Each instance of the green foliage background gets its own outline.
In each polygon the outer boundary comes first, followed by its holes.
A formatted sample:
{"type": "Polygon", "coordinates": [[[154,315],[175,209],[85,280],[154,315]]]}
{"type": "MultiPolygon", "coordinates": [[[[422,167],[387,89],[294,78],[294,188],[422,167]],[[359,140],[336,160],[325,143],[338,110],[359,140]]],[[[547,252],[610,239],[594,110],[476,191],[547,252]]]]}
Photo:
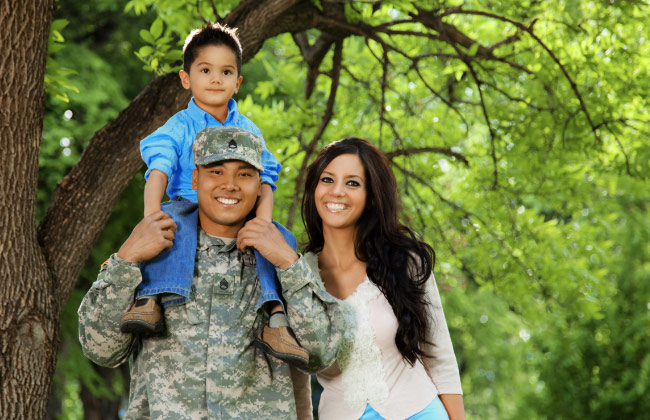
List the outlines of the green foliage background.
{"type": "MultiPolygon", "coordinates": [[[[464,9],[482,11],[484,15],[451,14],[444,20],[487,47],[518,33],[518,41],[495,46],[494,53],[510,62],[481,60],[476,46],[464,48],[403,35],[383,37],[399,50],[386,53],[390,63],[385,73],[378,58],[385,52],[378,41],[349,36],[344,40],[342,70],[333,114],[318,147],[347,136],[365,137],[388,153],[406,149],[440,147],[453,154],[429,152],[398,155],[392,160],[402,193],[404,220],[436,248],[436,274],[461,371],[466,408],[471,419],[639,418],[650,409],[650,399],[644,397],[650,387],[650,234],[648,168],[650,35],[649,7],[642,1],[467,1],[464,9]],[[549,50],[507,21],[498,16],[534,25],[534,33],[549,50]],[[581,103],[558,60],[581,94],[581,103]]],[[[197,10],[207,19],[214,19],[209,2],[155,1],[60,0],[52,32],[46,80],[48,93],[39,176],[39,218],[43,215],[55,187],[79,157],[92,134],[115,117],[156,74],[178,70],[179,51],[186,34],[201,23],[197,10]]],[[[295,179],[305,154],[301,145],[310,141],[322,119],[330,93],[332,52],[324,59],[312,97],[304,98],[307,68],[290,34],[273,37],[243,68],[244,82],[237,98],[240,109],[260,127],[270,148],[284,166],[276,197],[275,218],[287,223],[295,190],[295,179]]],[[[59,357],[53,395],[62,402],[59,418],[81,418],[83,410],[78,394],[84,387],[100,398],[123,398],[129,384],[119,375],[108,383],[83,356],[77,341],[76,308],[103,260],[116,250],[142,215],[143,176],[140,172],[123,195],[78,282],[65,313],[62,327],[64,343],[59,357]]],[[[372,2],[346,4],[347,20],[375,25],[409,16],[418,2],[392,1],[373,8],[372,2]]],[[[420,3],[426,9],[459,6],[457,0],[420,3]]],[[[223,17],[237,2],[218,2],[218,12],[223,17]]],[[[428,32],[418,25],[406,23],[395,30],[428,32]]],[[[302,228],[297,207],[292,230],[301,237],[302,228]]],[[[307,34],[312,42],[319,34],[314,30],[307,34]]]]}

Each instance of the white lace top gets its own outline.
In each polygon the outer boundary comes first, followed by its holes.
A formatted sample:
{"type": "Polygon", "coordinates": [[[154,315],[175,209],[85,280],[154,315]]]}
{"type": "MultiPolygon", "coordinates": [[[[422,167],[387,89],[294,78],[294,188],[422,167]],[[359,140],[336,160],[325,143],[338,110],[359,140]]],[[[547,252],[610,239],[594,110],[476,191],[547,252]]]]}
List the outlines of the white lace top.
{"type": "MultiPolygon", "coordinates": [[[[404,361],[395,344],[394,340],[398,325],[397,320],[390,305],[376,285],[366,278],[352,295],[341,301],[347,327],[344,343],[338,354],[336,364],[316,376],[324,390],[320,398],[319,420],[359,419],[368,404],[387,420],[407,418],[422,410],[439,394],[462,394],[459,372],[435,280],[432,275],[426,285],[433,318],[429,338],[435,345],[425,350],[435,358],[425,360],[426,366],[418,362],[412,367],[404,361]]],[[[304,257],[317,270],[318,262],[316,254],[308,254],[304,257]]]]}

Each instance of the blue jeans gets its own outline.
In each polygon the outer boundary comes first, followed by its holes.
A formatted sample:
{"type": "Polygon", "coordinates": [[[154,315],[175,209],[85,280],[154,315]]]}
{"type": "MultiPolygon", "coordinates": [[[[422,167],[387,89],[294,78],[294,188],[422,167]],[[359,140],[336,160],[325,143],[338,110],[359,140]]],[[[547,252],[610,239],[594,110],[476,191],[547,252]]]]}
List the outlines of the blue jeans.
{"type": "MultiPolygon", "coordinates": [[[[421,411],[407,418],[407,420],[450,420],[447,412],[439,397],[436,396],[430,404],[421,411]]],[[[385,420],[368,404],[362,416],[359,420],[385,420]]]]}
{"type": "MultiPolygon", "coordinates": [[[[161,208],[175,221],[177,228],[174,241],[170,250],[162,253],[150,260],[141,264],[142,281],[136,289],[136,298],[164,293],[177,294],[178,298],[164,301],[165,306],[182,303],[189,297],[193,279],[197,244],[198,222],[198,204],[185,199],[180,199],[162,203],[161,208]]],[[[285,307],[280,295],[281,286],[277,277],[275,266],[255,251],[257,275],[260,283],[261,295],[257,304],[257,309],[266,302],[277,301],[285,307]]],[[[295,250],[297,246],[295,236],[283,226],[277,223],[273,222],[289,245],[295,250]]]]}

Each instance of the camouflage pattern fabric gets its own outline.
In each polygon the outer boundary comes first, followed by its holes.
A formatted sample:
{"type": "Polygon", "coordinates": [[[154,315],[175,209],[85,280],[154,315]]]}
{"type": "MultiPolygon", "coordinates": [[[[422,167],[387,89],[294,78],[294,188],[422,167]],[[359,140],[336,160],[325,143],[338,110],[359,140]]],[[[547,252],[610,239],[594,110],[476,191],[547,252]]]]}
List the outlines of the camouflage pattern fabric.
{"type": "Polygon", "coordinates": [[[224,126],[216,126],[206,128],[197,133],[192,148],[193,148],[195,164],[201,166],[219,161],[228,160],[238,160],[246,162],[250,164],[260,171],[264,170],[261,158],[263,146],[261,138],[249,131],[238,127],[224,126]]]}
{"type": "MultiPolygon", "coordinates": [[[[165,307],[166,336],[141,339],[119,332],[119,321],[133,300],[134,291],[141,279],[138,264],[122,260],[113,255],[83,300],[78,312],[80,341],[85,355],[101,366],[115,367],[131,359],[131,384],[128,410],[124,419],[286,419],[297,418],[289,365],[266,355],[252,345],[254,333],[265,322],[267,315],[254,307],[260,293],[254,266],[245,266],[234,242],[227,244],[200,231],[191,296],[186,304],[165,307]]],[[[283,287],[289,321],[303,347],[310,352],[310,371],[322,370],[333,362],[342,337],[343,323],[336,300],[324,290],[320,279],[302,257],[290,267],[277,270],[283,287]]]]}

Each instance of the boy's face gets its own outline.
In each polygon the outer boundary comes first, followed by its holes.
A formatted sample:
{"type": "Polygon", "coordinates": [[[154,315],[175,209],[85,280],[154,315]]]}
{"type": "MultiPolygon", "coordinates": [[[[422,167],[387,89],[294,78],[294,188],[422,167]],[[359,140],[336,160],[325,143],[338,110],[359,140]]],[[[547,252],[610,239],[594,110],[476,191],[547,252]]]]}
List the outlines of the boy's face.
{"type": "Polygon", "coordinates": [[[190,68],[190,73],[180,70],[180,78],[185,89],[191,89],[195,102],[200,108],[214,116],[225,116],[227,112],[228,101],[238,90],[243,78],[238,75],[237,64],[235,53],[228,47],[224,45],[208,45],[199,49],[195,59],[190,68]]]}
{"type": "Polygon", "coordinates": [[[247,216],[255,206],[258,197],[261,193],[261,178],[258,170],[248,163],[237,160],[225,160],[212,165],[198,166],[193,173],[192,188],[197,190],[199,219],[202,229],[210,235],[232,238],[236,237],[247,216]]]}

